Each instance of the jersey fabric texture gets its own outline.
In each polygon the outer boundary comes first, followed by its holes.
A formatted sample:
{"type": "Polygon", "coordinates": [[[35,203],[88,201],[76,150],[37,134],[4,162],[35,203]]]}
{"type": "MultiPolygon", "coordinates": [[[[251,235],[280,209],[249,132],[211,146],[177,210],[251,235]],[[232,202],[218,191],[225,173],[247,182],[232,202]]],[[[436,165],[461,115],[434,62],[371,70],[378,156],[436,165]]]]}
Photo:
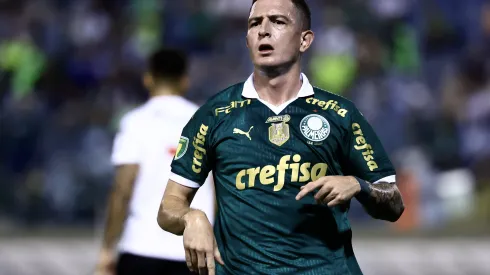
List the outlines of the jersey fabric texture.
{"type": "Polygon", "coordinates": [[[214,230],[225,266],[218,265],[218,274],[362,274],[352,250],[350,225],[348,219],[349,203],[332,208],[317,204],[311,194],[299,201],[294,200],[301,186],[326,175],[352,175],[371,182],[395,175],[395,170],[373,130],[351,101],[311,86],[303,74],[303,85],[297,97],[280,108],[269,106],[257,97],[251,80],[230,87],[216,95],[197,111],[183,130],[181,140],[187,140],[186,151],[173,161],[171,178],[184,185],[197,187],[204,182],[208,172],[213,171],[218,208],[214,230]]]}

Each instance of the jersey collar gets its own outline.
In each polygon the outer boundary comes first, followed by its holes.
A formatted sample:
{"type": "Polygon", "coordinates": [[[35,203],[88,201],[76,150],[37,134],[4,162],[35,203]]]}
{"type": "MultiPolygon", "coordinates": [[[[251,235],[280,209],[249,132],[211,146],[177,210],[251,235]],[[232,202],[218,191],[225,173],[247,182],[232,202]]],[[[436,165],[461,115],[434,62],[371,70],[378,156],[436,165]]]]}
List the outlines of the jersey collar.
{"type": "MultiPolygon", "coordinates": [[[[253,81],[253,74],[251,74],[244,84],[242,94],[243,97],[248,98],[255,99],[259,99],[259,96],[254,86],[253,81]]],[[[314,95],[314,90],[308,79],[305,74],[301,73],[300,77],[302,81],[302,85],[295,99],[299,98],[300,97],[306,97],[314,95]]]]}

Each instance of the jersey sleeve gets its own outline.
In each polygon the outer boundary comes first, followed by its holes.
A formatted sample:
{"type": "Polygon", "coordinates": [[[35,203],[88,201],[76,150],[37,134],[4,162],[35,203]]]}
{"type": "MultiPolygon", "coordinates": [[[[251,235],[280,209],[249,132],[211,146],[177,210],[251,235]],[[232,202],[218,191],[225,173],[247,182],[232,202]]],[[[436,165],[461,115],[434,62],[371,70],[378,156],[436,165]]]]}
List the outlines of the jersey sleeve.
{"type": "Polygon", "coordinates": [[[138,126],[130,120],[128,117],[122,119],[120,123],[118,132],[114,139],[111,160],[114,165],[139,164],[141,159],[142,152],[140,138],[140,131],[134,127],[138,126]]]}
{"type": "Polygon", "coordinates": [[[346,174],[358,177],[369,182],[374,183],[381,181],[396,182],[396,172],[394,167],[383,147],[378,137],[373,129],[362,114],[354,107],[350,122],[347,131],[346,147],[344,148],[345,170],[346,174]]]}
{"type": "Polygon", "coordinates": [[[199,188],[205,181],[213,167],[212,162],[212,156],[211,135],[214,119],[211,112],[207,112],[205,105],[197,111],[184,128],[181,135],[174,158],[171,165],[171,172],[170,179],[182,185],[194,188],[199,188]]]}

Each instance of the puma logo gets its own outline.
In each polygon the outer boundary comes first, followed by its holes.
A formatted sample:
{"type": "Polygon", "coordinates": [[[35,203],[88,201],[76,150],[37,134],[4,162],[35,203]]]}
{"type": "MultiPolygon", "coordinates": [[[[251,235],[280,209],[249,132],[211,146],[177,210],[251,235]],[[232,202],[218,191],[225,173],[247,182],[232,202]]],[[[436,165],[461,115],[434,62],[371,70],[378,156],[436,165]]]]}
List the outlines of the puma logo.
{"type": "Polygon", "coordinates": [[[245,132],[237,128],[234,128],[233,131],[234,134],[239,134],[247,136],[249,140],[251,140],[250,133],[250,132],[253,128],[255,126],[251,126],[248,132],[245,132]]]}

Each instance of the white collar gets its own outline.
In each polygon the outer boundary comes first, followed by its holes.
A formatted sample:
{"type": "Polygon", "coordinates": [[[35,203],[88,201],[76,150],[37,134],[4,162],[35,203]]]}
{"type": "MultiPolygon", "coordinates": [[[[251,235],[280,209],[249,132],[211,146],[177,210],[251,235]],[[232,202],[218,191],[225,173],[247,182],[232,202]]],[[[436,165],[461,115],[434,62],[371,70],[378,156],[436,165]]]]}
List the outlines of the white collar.
{"type": "Polygon", "coordinates": [[[300,76],[302,80],[302,85],[296,97],[289,100],[278,106],[275,106],[267,102],[260,98],[254,86],[253,81],[253,74],[248,78],[243,87],[242,96],[246,98],[251,98],[259,100],[261,102],[277,115],[283,110],[291,103],[300,97],[306,97],[314,95],[314,90],[307,77],[302,72],[300,76]]]}
{"type": "MultiPolygon", "coordinates": [[[[314,95],[314,90],[308,79],[305,74],[301,73],[300,77],[302,81],[302,85],[296,97],[294,98],[296,99],[300,97],[305,97],[309,96],[314,95]]],[[[251,74],[244,84],[242,94],[243,97],[248,98],[259,99],[259,96],[254,86],[253,81],[253,74],[251,74]]]]}

